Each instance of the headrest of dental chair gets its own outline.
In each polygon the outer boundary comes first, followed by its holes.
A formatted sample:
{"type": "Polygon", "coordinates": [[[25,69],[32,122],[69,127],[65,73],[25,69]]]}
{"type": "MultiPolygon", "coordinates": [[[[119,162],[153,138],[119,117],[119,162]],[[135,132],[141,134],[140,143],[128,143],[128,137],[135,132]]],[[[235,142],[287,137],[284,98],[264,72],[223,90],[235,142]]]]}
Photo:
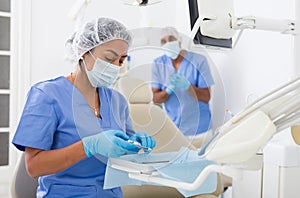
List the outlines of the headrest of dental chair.
{"type": "Polygon", "coordinates": [[[129,102],[131,104],[147,104],[151,102],[153,97],[153,95],[150,86],[144,81],[140,79],[132,77],[127,77],[129,76],[120,78],[118,84],[120,91],[125,97],[129,102]]]}

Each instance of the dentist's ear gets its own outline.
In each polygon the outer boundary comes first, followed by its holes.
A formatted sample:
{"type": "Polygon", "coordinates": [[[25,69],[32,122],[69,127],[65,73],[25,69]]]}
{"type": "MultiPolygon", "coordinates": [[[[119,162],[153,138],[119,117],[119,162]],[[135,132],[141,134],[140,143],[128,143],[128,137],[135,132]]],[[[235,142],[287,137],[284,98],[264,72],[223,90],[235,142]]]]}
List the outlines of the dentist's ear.
{"type": "Polygon", "coordinates": [[[78,63],[81,69],[81,65],[83,61],[83,58],[81,56],[78,61],[78,63]]]}

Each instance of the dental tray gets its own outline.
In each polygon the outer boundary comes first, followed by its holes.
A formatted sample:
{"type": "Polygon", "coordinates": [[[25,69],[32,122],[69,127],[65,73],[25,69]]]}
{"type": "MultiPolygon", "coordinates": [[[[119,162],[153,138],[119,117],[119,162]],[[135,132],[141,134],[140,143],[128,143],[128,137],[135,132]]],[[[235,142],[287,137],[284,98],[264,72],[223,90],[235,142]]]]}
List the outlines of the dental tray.
{"type": "MultiPolygon", "coordinates": [[[[186,161],[188,154],[186,153],[191,151],[185,148],[183,148],[179,150],[181,151],[173,152],[149,154],[142,153],[144,154],[138,154],[126,155],[119,158],[109,158],[109,162],[108,165],[116,169],[128,172],[137,173],[150,173],[166,166],[167,165],[176,161],[177,163],[181,161],[186,161]]],[[[194,153],[197,155],[197,152],[194,153]]]]}
{"type": "Polygon", "coordinates": [[[110,163],[110,166],[113,168],[124,171],[128,172],[137,173],[150,173],[157,170],[158,169],[167,165],[170,161],[166,159],[167,160],[163,160],[145,161],[136,162],[134,161],[130,161],[118,158],[111,158],[109,159],[110,163]]]}

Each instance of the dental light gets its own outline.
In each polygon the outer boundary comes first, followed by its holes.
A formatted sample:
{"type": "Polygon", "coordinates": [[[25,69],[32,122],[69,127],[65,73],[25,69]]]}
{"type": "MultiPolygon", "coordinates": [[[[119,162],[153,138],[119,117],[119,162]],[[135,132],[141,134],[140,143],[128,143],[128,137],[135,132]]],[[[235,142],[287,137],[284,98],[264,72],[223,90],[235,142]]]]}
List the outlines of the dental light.
{"type": "Polygon", "coordinates": [[[68,14],[68,16],[71,20],[75,21],[75,29],[78,29],[82,23],[83,18],[85,13],[85,10],[87,6],[91,1],[92,0],[77,0],[73,6],[71,8],[68,14]]]}
{"type": "MultiPolygon", "coordinates": [[[[87,6],[92,0],[77,0],[71,8],[68,14],[68,16],[71,20],[75,21],[75,29],[76,29],[81,25],[85,12],[85,10],[87,6]]],[[[163,1],[161,0],[122,0],[122,1],[125,5],[136,6],[145,6],[157,4],[163,1]]]]}
{"type": "Polygon", "coordinates": [[[123,1],[125,5],[136,6],[144,6],[156,4],[162,2],[159,0],[123,0],[123,1]]]}
{"type": "Polygon", "coordinates": [[[68,14],[68,17],[73,20],[76,20],[77,19],[79,14],[81,10],[91,2],[91,0],[77,0],[70,10],[68,14]]]}

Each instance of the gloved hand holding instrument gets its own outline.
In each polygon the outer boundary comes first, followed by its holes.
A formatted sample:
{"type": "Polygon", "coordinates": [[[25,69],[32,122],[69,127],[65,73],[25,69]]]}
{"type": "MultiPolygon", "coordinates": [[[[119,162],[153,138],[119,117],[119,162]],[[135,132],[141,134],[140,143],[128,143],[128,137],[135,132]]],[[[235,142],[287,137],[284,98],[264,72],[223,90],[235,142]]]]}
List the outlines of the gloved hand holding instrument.
{"type": "Polygon", "coordinates": [[[132,153],[137,153],[141,148],[134,144],[135,143],[130,143],[131,141],[138,142],[142,146],[150,149],[154,148],[156,143],[154,139],[150,136],[144,132],[137,133],[130,137],[125,133],[119,130],[107,130],[91,136],[85,137],[82,140],[85,152],[88,157],[92,156],[96,154],[99,154],[106,157],[119,157],[122,155],[132,153]],[[130,141],[128,143],[128,140],[132,140],[130,141]]]}

